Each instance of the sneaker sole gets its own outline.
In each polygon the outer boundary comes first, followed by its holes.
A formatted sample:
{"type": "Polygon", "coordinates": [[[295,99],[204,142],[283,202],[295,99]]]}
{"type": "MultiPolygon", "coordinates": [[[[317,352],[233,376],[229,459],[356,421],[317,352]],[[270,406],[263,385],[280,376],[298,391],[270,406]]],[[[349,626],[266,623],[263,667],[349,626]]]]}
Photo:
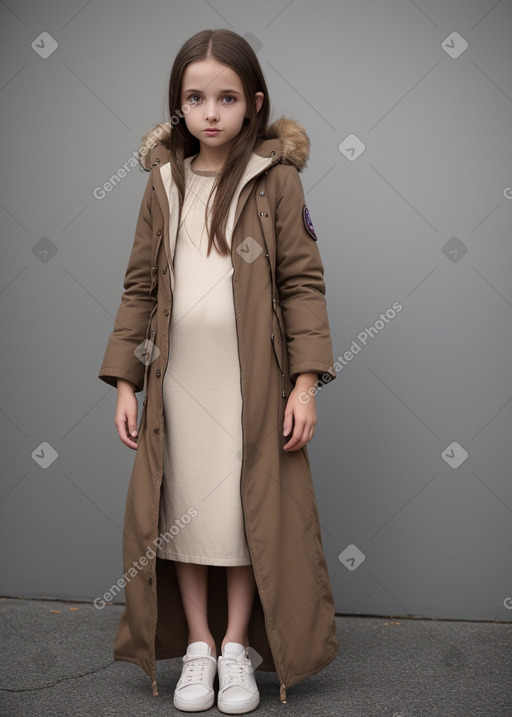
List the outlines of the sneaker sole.
{"type": "Polygon", "coordinates": [[[257,692],[254,697],[250,702],[244,703],[244,705],[228,704],[223,704],[222,697],[219,697],[217,701],[217,706],[219,710],[224,713],[231,714],[241,714],[252,711],[257,708],[260,702],[260,696],[257,692]]]}
{"type": "Polygon", "coordinates": [[[215,694],[213,693],[211,697],[206,697],[199,701],[193,702],[182,700],[180,699],[179,695],[174,695],[173,699],[173,703],[176,708],[182,711],[191,711],[189,712],[203,711],[209,709],[214,705],[215,699],[215,694]]]}

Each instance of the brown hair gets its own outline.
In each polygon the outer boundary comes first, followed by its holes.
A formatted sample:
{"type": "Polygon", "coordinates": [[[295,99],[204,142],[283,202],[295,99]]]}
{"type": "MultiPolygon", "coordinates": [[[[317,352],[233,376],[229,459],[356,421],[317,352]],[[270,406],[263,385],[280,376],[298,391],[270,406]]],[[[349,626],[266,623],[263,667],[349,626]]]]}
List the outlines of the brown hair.
{"type": "MultiPolygon", "coordinates": [[[[260,65],[253,49],[243,37],[227,29],[200,31],[186,41],[176,55],[171,72],[169,86],[169,110],[171,119],[179,117],[179,121],[174,121],[170,135],[170,158],[171,172],[179,193],[179,215],[183,205],[185,190],[184,159],[199,152],[199,140],[192,135],[187,128],[181,106],[182,77],[186,66],[192,62],[212,58],[234,70],[239,76],[243,86],[247,107],[242,129],[233,144],[222,169],[216,177],[212,191],[217,187],[215,199],[212,208],[210,231],[208,235],[208,256],[215,238],[219,253],[226,255],[230,253],[225,234],[228,213],[231,200],[244,172],[248,160],[256,144],[267,137],[268,122],[270,107],[267,88],[260,65]],[[255,92],[263,92],[264,96],[260,111],[256,111],[255,92]]],[[[205,225],[211,196],[211,193],[205,212],[205,225]]]]}

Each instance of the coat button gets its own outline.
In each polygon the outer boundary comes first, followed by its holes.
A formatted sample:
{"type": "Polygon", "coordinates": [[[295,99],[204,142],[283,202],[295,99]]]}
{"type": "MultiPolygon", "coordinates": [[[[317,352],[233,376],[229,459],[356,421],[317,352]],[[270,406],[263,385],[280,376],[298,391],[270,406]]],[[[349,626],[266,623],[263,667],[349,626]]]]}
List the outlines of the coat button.
{"type": "MultiPolygon", "coordinates": [[[[276,153],[273,149],[270,154],[272,155],[272,156],[276,154],[276,153]]],[[[158,159],[157,161],[159,161],[158,159]]]]}
{"type": "Polygon", "coordinates": [[[155,158],[155,162],[158,163],[160,162],[160,159],[159,158],[155,158]]]}
{"type": "Polygon", "coordinates": [[[169,315],[169,311],[166,307],[163,312],[165,316],[168,316],[169,315]]]}
{"type": "Polygon", "coordinates": [[[151,586],[152,582],[152,580],[151,576],[148,580],[148,582],[151,586]]]}
{"type": "Polygon", "coordinates": [[[264,196],[265,194],[265,192],[264,191],[260,191],[259,194],[260,196],[264,196]]]}
{"type": "Polygon", "coordinates": [[[156,372],[156,376],[159,377],[161,376],[161,371],[159,368],[156,372]]]}
{"type": "Polygon", "coordinates": [[[152,190],[155,190],[155,188],[156,187],[152,186],[152,190]]]}
{"type": "Polygon", "coordinates": [[[269,215],[265,212],[260,212],[260,216],[267,216],[269,215]]]}
{"type": "Polygon", "coordinates": [[[154,272],[158,271],[157,270],[157,267],[153,266],[152,268],[151,266],[151,271],[154,272]]]}
{"type": "Polygon", "coordinates": [[[158,428],[154,428],[154,432],[155,434],[159,434],[160,433],[160,429],[157,427],[158,428]]]}
{"type": "Polygon", "coordinates": [[[157,236],[160,236],[162,233],[163,232],[159,229],[156,233],[157,236]]]}
{"type": "Polygon", "coordinates": [[[267,258],[269,258],[270,254],[269,256],[269,253],[266,253],[265,256],[267,258]]]}
{"type": "Polygon", "coordinates": [[[165,267],[162,269],[162,273],[165,275],[167,271],[167,267],[165,267]]]}

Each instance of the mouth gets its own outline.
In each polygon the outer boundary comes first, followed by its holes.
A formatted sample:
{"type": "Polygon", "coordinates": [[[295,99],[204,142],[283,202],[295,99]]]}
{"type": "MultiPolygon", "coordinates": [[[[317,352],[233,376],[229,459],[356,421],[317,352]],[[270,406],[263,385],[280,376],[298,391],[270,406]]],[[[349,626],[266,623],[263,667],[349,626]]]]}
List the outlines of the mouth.
{"type": "Polygon", "coordinates": [[[220,131],[219,129],[213,128],[208,128],[210,129],[205,129],[204,132],[208,135],[215,135],[219,133],[220,131]]]}

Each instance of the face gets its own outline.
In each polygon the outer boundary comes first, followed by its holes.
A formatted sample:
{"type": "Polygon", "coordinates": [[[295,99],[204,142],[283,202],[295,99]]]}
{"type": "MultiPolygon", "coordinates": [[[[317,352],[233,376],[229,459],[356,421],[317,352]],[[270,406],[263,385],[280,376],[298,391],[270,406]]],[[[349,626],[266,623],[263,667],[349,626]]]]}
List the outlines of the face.
{"type": "MultiPolygon", "coordinates": [[[[201,150],[210,155],[215,154],[214,149],[222,147],[227,151],[241,130],[247,107],[241,80],[235,71],[211,58],[191,63],[185,68],[182,80],[181,106],[186,105],[184,115],[186,125],[191,134],[200,141],[201,150]],[[208,128],[216,128],[216,132],[207,133],[208,128]]],[[[256,94],[255,100],[257,111],[261,106],[264,97],[261,92],[256,94]]]]}

